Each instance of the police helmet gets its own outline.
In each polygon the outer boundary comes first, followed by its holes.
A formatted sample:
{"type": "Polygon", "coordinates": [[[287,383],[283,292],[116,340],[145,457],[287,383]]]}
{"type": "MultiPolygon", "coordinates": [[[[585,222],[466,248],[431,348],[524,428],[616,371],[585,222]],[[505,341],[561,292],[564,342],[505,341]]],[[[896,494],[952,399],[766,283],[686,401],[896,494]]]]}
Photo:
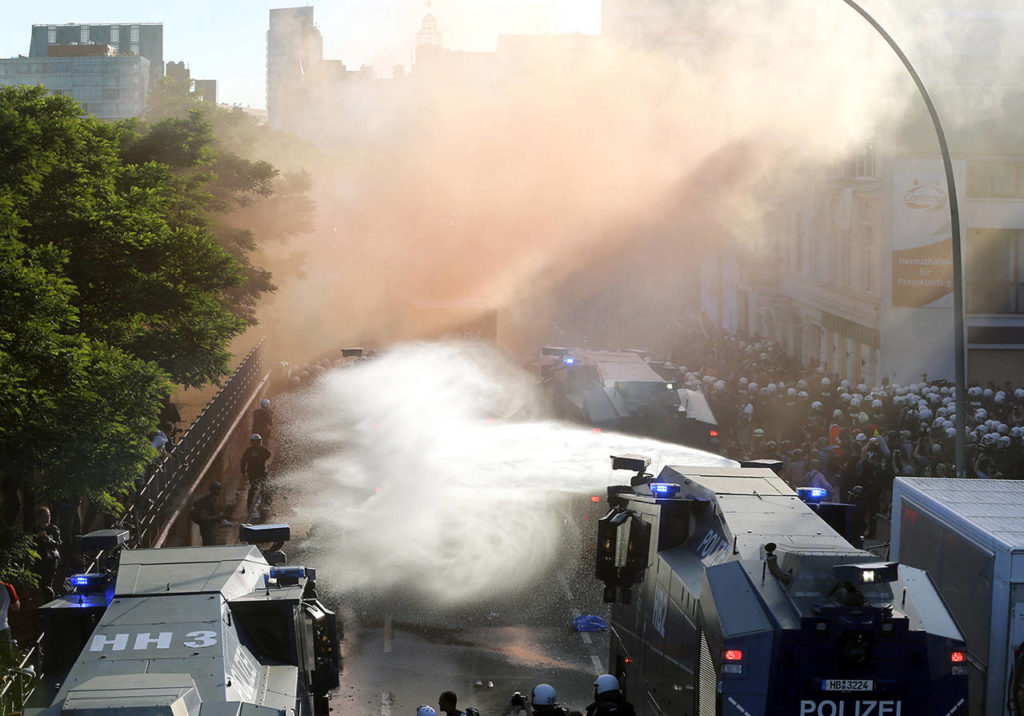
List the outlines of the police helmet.
{"type": "Polygon", "coordinates": [[[265,398],[261,400],[260,404],[262,408],[266,408],[270,406],[270,400],[266,398],[265,398]]]}
{"type": "Polygon", "coordinates": [[[436,710],[432,707],[428,705],[422,705],[417,708],[416,716],[437,716],[436,710]]]}
{"type": "Polygon", "coordinates": [[[614,676],[610,674],[604,674],[599,676],[598,676],[594,683],[595,692],[595,696],[605,693],[620,690],[620,685],[618,679],[614,676]]]}
{"type": "Polygon", "coordinates": [[[261,435],[257,433],[253,433],[250,438],[251,441],[259,441],[263,440],[261,435]]]}
{"type": "Polygon", "coordinates": [[[557,696],[554,688],[547,683],[542,683],[535,686],[531,694],[531,703],[535,706],[553,706],[557,705],[557,696]]]}

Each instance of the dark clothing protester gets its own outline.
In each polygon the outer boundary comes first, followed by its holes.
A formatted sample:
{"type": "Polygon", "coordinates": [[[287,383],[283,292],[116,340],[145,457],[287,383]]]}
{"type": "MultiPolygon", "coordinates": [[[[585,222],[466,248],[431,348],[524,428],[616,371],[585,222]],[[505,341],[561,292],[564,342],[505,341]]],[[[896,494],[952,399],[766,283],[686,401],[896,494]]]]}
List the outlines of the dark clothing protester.
{"type": "Polygon", "coordinates": [[[258,434],[266,441],[269,437],[272,428],[273,420],[273,412],[271,409],[262,407],[255,410],[253,414],[252,427],[252,432],[258,434]]]}
{"type": "Polygon", "coordinates": [[[218,496],[209,493],[195,501],[194,509],[195,519],[199,527],[203,546],[217,545],[216,534],[217,526],[224,520],[224,515],[221,511],[218,504],[218,496]]]}
{"type": "Polygon", "coordinates": [[[267,473],[266,468],[266,463],[269,459],[271,455],[270,451],[261,445],[251,445],[243,454],[241,460],[241,468],[244,475],[251,481],[264,479],[267,473]]]}
{"type": "Polygon", "coordinates": [[[614,692],[601,694],[597,696],[594,702],[587,707],[587,716],[609,716],[613,715],[620,716],[635,716],[635,711],[632,705],[622,697],[620,693],[614,692]]]}

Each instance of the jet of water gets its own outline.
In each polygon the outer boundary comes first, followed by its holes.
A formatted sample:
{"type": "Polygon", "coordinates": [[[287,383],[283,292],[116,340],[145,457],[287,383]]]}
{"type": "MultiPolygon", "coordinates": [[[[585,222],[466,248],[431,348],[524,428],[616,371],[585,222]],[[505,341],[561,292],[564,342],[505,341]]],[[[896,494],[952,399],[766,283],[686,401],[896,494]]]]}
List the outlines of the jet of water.
{"type": "Polygon", "coordinates": [[[462,603],[521,586],[544,571],[578,533],[566,529],[569,511],[612,484],[623,484],[630,476],[610,471],[610,454],[637,453],[651,457],[653,470],[665,464],[735,465],[724,457],[679,446],[560,422],[545,414],[543,398],[534,378],[501,355],[493,346],[469,343],[421,343],[398,346],[373,360],[326,373],[287,408],[288,441],[309,457],[280,478],[296,516],[306,516],[316,525],[310,540],[322,556],[322,579],[337,590],[409,587],[440,603],[462,603]]]}

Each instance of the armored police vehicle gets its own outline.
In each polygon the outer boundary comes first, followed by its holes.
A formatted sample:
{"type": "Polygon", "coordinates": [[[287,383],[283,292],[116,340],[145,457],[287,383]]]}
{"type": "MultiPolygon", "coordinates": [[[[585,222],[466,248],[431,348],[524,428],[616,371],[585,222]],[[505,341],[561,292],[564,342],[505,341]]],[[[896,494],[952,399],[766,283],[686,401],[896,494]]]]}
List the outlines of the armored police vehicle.
{"type": "Polygon", "coordinates": [[[649,437],[714,452],[718,452],[719,440],[717,422],[703,393],[680,386],[677,380],[661,375],[639,353],[630,351],[577,351],[566,348],[549,346],[542,349],[546,362],[541,369],[543,383],[551,393],[556,411],[564,418],[606,429],[649,437]]]}
{"type": "MultiPolygon", "coordinates": [[[[38,716],[164,714],[179,716],[274,715],[318,716],[329,713],[328,694],[338,685],[340,664],[336,617],[318,601],[314,569],[271,565],[255,545],[127,550],[121,552],[117,571],[73,576],[76,591],[41,608],[45,627],[43,704],[49,707],[27,711],[38,716]]],[[[287,539],[287,526],[270,525],[270,531],[252,539],[287,539]]]]}
{"type": "Polygon", "coordinates": [[[881,563],[875,556],[848,543],[771,470],[759,467],[665,467],[656,479],[644,472],[650,461],[640,457],[613,458],[613,467],[638,470],[632,486],[609,487],[610,511],[599,521],[596,577],[605,583],[604,600],[613,602],[610,667],[639,713],[702,716],[953,716],[967,713],[967,668],[963,635],[926,572],[896,563],[881,563]]]}

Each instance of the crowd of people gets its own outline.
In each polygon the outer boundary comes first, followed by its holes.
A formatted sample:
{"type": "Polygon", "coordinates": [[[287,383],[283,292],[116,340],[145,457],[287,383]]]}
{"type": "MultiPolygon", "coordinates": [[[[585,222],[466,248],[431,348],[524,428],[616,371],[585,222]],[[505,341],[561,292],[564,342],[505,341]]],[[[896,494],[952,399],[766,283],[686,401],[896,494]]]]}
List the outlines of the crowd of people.
{"type": "MultiPolygon", "coordinates": [[[[540,683],[535,686],[528,697],[520,692],[514,692],[508,703],[502,711],[500,716],[516,716],[524,713],[530,716],[583,716],[583,712],[571,709],[559,703],[556,691],[550,684],[540,683]]],[[[624,698],[618,678],[610,674],[601,674],[594,682],[593,700],[586,708],[586,716],[634,716],[635,712],[633,706],[624,698]]],[[[420,705],[416,711],[416,716],[481,716],[476,708],[468,708],[464,711],[457,709],[457,695],[452,691],[443,691],[439,697],[437,709],[429,705],[420,705]]]]}
{"type": "MultiPolygon", "coordinates": [[[[788,357],[778,344],[768,340],[746,340],[726,334],[709,335],[698,327],[672,354],[686,387],[703,389],[718,421],[722,455],[739,460],[758,458],[779,459],[784,465],[783,477],[793,486],[825,487],[831,500],[847,500],[856,489],[872,511],[885,511],[894,475],[955,477],[956,414],[954,385],[944,380],[929,380],[926,375],[910,385],[898,385],[885,380],[875,386],[830,375],[821,367],[803,366],[788,357]]],[[[965,419],[967,439],[966,478],[1009,478],[1024,474],[1024,388],[1007,383],[969,386],[965,419]]]]}

